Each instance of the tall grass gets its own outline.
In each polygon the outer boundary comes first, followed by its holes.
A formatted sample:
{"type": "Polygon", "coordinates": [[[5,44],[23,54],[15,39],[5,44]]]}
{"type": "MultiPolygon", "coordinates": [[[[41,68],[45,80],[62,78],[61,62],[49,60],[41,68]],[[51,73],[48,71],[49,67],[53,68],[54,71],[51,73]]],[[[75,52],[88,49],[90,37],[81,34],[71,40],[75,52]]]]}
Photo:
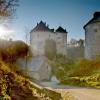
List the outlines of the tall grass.
{"type": "Polygon", "coordinates": [[[61,83],[71,84],[74,85],[87,86],[100,87],[99,84],[100,86],[100,78],[99,80],[100,76],[100,59],[99,57],[93,60],[80,59],[76,60],[73,61],[73,60],[66,58],[67,59],[63,58],[58,58],[55,60],[53,65],[54,73],[58,79],[59,79],[61,83]]]}
{"type": "Polygon", "coordinates": [[[76,62],[75,63],[75,67],[73,67],[73,70],[72,68],[70,76],[88,76],[98,72],[99,73],[98,71],[100,70],[100,58],[95,58],[97,59],[91,60],[82,59],[76,62]]]}

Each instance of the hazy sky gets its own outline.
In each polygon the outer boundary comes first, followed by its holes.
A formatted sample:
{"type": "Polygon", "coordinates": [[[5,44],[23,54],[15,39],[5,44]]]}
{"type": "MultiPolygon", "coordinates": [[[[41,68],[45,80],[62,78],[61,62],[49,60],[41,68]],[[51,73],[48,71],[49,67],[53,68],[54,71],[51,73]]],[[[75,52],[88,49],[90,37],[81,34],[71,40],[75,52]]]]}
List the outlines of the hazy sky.
{"type": "Polygon", "coordinates": [[[59,26],[61,26],[67,30],[68,32],[68,38],[74,38],[78,39],[80,38],[84,38],[84,32],[83,27],[92,17],[94,12],[96,11],[100,11],[100,0],[20,0],[20,5],[17,9],[16,13],[16,17],[11,24],[11,28],[13,29],[15,33],[18,33],[15,35],[16,39],[23,39],[25,35],[24,33],[30,30],[36,26],[37,22],[40,22],[42,20],[48,24],[50,28],[55,28],[55,29],[59,26]],[[25,29],[26,28],[28,29],[25,29]]]}

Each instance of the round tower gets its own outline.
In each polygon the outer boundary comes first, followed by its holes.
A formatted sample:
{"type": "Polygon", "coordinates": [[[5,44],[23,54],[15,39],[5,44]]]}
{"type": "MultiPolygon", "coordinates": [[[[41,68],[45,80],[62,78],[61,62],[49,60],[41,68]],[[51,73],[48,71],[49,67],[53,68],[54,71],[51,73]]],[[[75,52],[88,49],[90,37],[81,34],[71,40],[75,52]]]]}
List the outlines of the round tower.
{"type": "Polygon", "coordinates": [[[84,26],[85,32],[85,58],[88,59],[93,59],[99,56],[100,56],[100,12],[95,12],[93,18],[84,26]]]}

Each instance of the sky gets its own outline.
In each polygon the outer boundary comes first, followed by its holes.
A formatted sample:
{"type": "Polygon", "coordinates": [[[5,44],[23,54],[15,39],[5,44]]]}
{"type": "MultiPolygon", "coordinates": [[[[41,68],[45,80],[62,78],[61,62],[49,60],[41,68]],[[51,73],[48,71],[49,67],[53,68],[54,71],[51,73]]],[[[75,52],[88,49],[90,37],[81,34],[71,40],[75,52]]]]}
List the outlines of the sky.
{"type": "MultiPolygon", "coordinates": [[[[5,24],[1,27],[7,28],[9,32],[8,31],[8,35],[10,33],[9,37],[15,39],[20,40],[25,40],[25,34],[28,33],[36,26],[37,22],[40,22],[41,20],[45,22],[49,25],[50,28],[55,28],[56,30],[58,26],[61,26],[67,30],[68,34],[68,42],[71,38],[78,39],[83,38],[84,40],[84,31],[83,26],[93,17],[93,13],[96,11],[100,11],[100,0],[20,0],[19,5],[19,7],[17,7],[17,10],[15,14],[15,18],[8,24],[6,26],[5,24]]],[[[5,30],[4,33],[6,33],[5,30]]]]}

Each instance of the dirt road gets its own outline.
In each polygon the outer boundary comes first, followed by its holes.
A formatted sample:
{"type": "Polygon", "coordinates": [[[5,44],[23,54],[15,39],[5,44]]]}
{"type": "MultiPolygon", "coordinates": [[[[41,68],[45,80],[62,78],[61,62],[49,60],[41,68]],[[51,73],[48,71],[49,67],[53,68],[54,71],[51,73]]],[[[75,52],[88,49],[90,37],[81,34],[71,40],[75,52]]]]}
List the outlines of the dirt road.
{"type": "Polygon", "coordinates": [[[62,85],[58,85],[54,83],[48,82],[42,82],[44,83],[40,83],[45,87],[55,89],[57,91],[61,92],[63,97],[65,97],[69,96],[70,100],[100,100],[100,89],[95,89],[87,88],[77,87],[62,85]]]}
{"type": "Polygon", "coordinates": [[[73,88],[73,87],[69,89],[55,89],[58,91],[62,93],[63,97],[67,95],[67,96],[69,96],[71,100],[100,100],[100,90],[96,89],[98,90],[94,89],[82,88],[73,88]],[[68,93],[69,94],[67,94],[67,93],[68,93]]]}

